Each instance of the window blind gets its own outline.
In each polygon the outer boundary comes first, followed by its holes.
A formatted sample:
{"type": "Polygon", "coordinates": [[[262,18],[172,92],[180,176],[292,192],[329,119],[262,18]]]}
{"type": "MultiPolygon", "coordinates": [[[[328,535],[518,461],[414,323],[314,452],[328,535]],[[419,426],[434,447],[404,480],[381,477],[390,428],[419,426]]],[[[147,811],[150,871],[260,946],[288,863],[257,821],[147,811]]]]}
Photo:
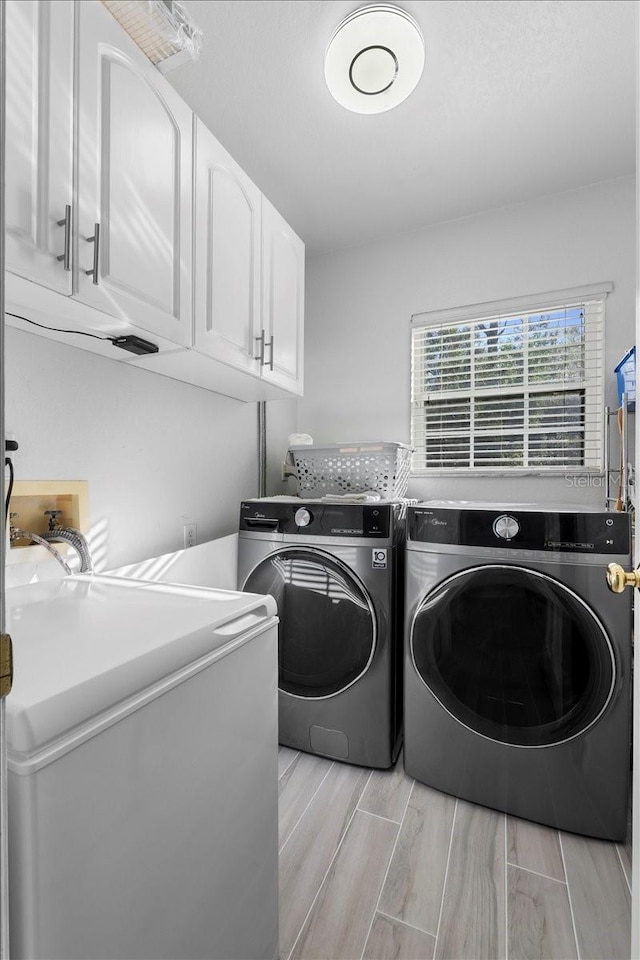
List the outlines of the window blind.
{"type": "Polygon", "coordinates": [[[443,322],[415,322],[412,328],[411,423],[414,473],[442,469],[470,469],[489,472],[515,470],[542,472],[567,468],[602,469],[604,312],[606,294],[595,298],[570,300],[540,309],[514,310],[443,322]]]}

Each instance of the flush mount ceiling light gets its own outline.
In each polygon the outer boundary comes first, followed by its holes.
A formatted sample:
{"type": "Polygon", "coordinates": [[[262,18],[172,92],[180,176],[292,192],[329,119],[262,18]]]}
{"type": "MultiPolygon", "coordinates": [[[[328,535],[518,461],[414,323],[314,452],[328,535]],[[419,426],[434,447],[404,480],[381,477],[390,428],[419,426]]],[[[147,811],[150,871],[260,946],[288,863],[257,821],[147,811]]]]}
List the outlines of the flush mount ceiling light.
{"type": "Polygon", "coordinates": [[[325,56],[325,78],[331,94],[343,106],[351,111],[366,114],[385,112],[405,100],[416,86],[423,70],[425,54],[423,37],[419,25],[407,12],[391,4],[373,4],[357,10],[345,18],[336,29],[328,45],[325,56]]]}

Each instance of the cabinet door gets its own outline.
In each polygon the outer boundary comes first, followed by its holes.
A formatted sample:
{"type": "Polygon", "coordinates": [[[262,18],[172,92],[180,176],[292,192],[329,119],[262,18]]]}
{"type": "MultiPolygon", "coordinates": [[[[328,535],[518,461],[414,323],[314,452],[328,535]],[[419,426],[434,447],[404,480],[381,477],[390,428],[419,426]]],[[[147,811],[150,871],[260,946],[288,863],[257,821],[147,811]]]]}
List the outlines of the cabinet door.
{"type": "Polygon", "coordinates": [[[260,311],[261,215],[261,194],[259,190],[205,126],[196,119],[195,230],[195,348],[200,352],[256,374],[260,373],[259,351],[260,311]]]}
{"type": "Polygon", "coordinates": [[[79,146],[78,299],[116,318],[127,319],[143,329],[186,346],[192,339],[191,267],[192,112],[98,0],[85,0],[76,6],[79,23],[78,89],[79,93],[79,146]]]}
{"type": "Polygon", "coordinates": [[[262,315],[266,339],[265,364],[262,368],[264,378],[297,394],[302,394],[303,382],[303,334],[305,245],[264,196],[262,211],[263,237],[263,280],[262,315]]]}
{"type": "Polygon", "coordinates": [[[6,270],[67,295],[72,291],[70,247],[66,263],[60,259],[71,240],[73,77],[73,5],[71,0],[6,0],[6,188],[5,192],[6,270]],[[70,213],[65,224],[65,212],[68,204],[70,213]]]}

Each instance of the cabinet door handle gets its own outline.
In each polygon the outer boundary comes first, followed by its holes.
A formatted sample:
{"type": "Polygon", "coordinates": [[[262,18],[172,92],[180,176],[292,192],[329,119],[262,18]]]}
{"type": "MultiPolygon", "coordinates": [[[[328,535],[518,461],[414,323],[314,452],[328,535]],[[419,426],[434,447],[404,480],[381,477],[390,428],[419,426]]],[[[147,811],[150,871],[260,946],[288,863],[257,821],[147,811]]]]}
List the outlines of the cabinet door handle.
{"type": "Polygon", "coordinates": [[[274,335],[272,335],[270,339],[266,344],[266,348],[270,349],[270,358],[268,366],[271,371],[273,371],[274,359],[274,335]]]}
{"type": "Polygon", "coordinates": [[[87,238],[87,242],[94,242],[93,261],[93,268],[90,270],[85,270],[86,275],[92,276],[94,285],[99,285],[99,275],[98,271],[99,265],[99,254],[100,232],[100,224],[96,222],[94,229],[94,236],[87,238]]]}
{"type": "Polygon", "coordinates": [[[258,355],[253,358],[259,360],[262,367],[265,363],[264,355],[265,343],[265,333],[263,328],[260,336],[253,338],[260,345],[258,355]]]}
{"type": "Polygon", "coordinates": [[[63,219],[57,221],[57,226],[64,226],[64,253],[56,257],[58,262],[63,261],[63,266],[65,271],[71,271],[71,205],[67,204],[65,207],[65,215],[63,219]]]}

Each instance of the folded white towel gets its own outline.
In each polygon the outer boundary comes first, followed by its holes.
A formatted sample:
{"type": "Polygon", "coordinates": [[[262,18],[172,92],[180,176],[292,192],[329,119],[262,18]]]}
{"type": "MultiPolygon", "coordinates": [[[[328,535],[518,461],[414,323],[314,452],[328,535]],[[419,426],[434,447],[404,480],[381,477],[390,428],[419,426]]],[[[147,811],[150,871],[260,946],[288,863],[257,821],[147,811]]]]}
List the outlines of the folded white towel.
{"type": "Polygon", "coordinates": [[[295,503],[300,501],[300,497],[293,495],[273,495],[264,497],[248,498],[253,502],[268,502],[276,500],[286,502],[291,502],[295,503]]]}
{"type": "Polygon", "coordinates": [[[331,502],[360,503],[379,502],[382,498],[380,494],[374,491],[367,491],[360,493],[348,493],[341,495],[334,495],[328,494],[322,497],[323,501],[331,502]]]}

